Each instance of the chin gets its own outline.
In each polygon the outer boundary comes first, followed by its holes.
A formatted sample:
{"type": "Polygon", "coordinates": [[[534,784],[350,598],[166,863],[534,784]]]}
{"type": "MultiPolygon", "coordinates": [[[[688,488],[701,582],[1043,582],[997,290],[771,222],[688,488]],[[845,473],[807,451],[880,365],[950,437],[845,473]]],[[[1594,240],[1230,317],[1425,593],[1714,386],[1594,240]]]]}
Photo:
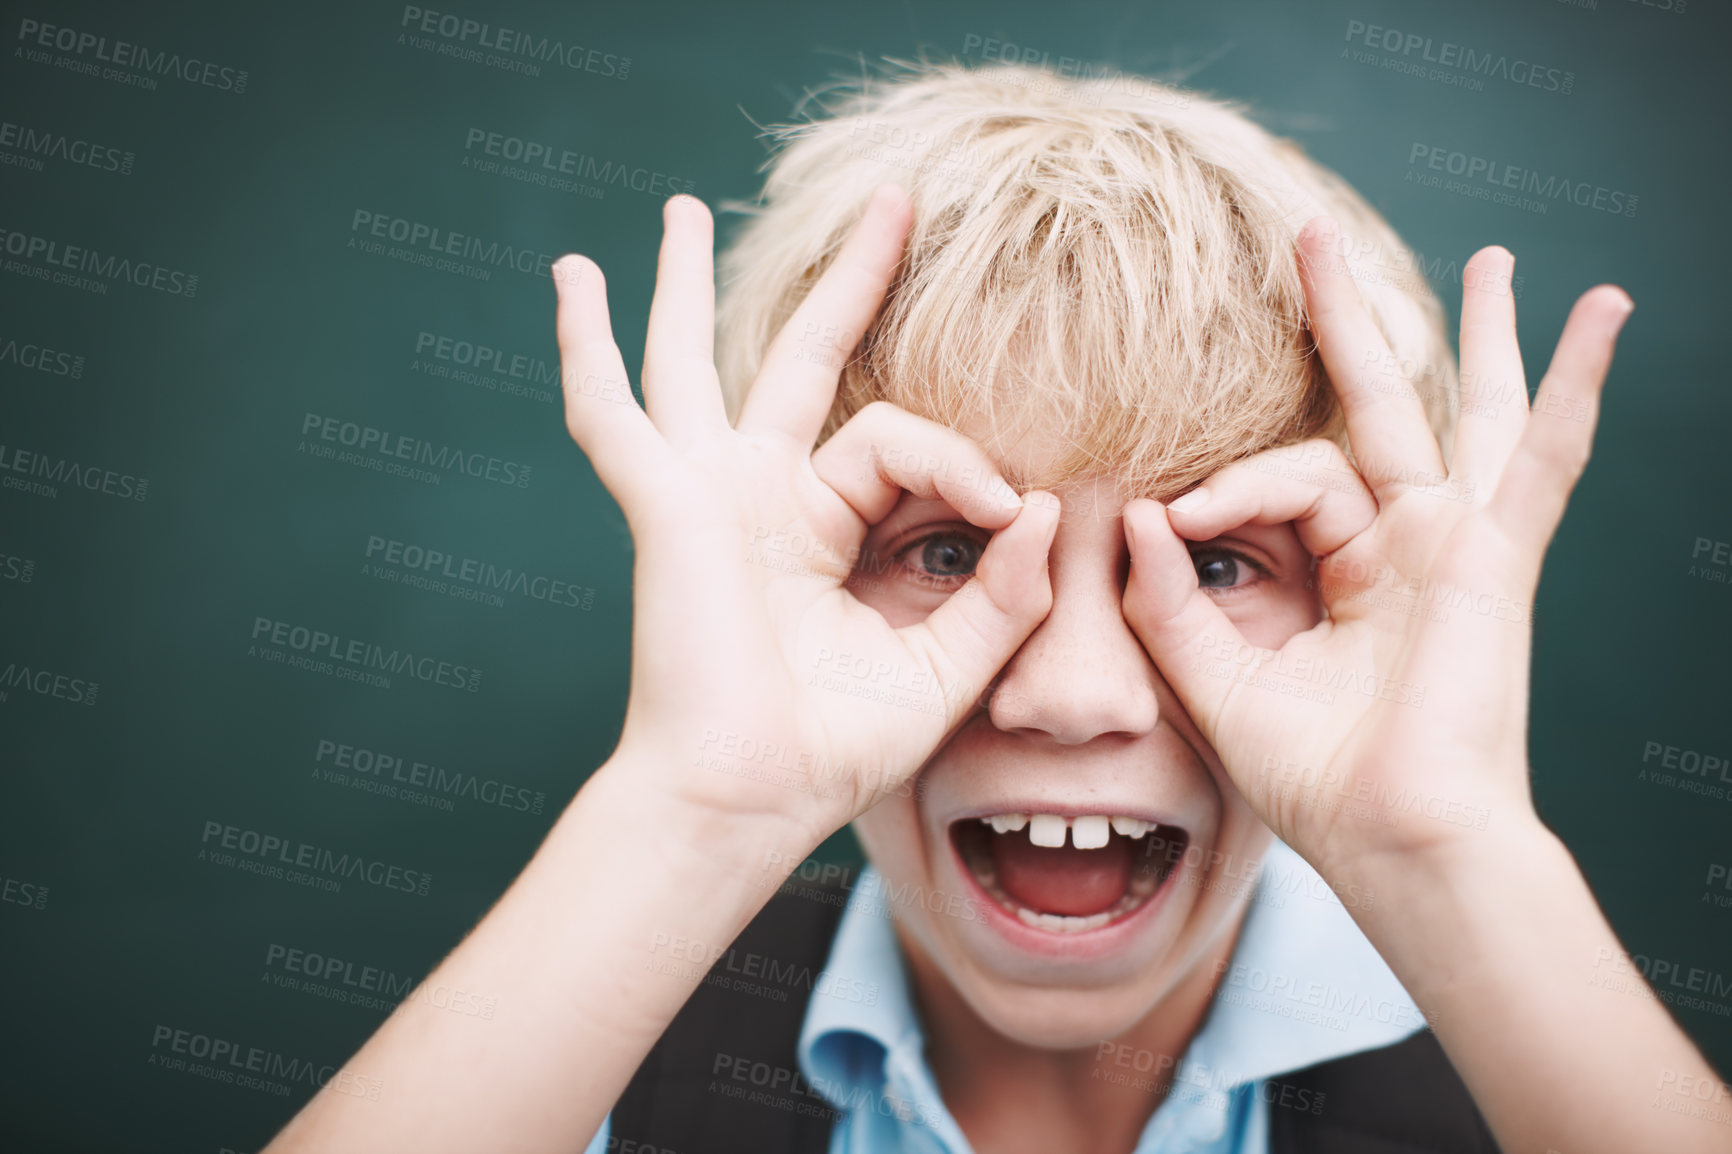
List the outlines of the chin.
{"type": "Polygon", "coordinates": [[[1008,1041],[1027,1047],[1049,1050],[1078,1050],[1092,1048],[1104,1040],[1117,1038],[1131,1030],[1157,1006],[1163,991],[1146,982],[1099,988],[1015,986],[984,977],[957,976],[946,973],[946,980],[983,1024],[1008,1041]]]}

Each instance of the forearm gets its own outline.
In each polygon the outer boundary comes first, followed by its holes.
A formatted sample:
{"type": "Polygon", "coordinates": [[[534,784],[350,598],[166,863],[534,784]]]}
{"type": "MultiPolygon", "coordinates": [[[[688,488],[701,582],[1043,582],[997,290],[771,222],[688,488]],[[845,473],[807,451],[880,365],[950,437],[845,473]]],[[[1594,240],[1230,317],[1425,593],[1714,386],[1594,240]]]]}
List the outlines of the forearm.
{"type": "Polygon", "coordinates": [[[1706,1105],[1724,1120],[1732,1110],[1715,1073],[1634,971],[1568,851],[1537,819],[1526,818],[1503,828],[1495,827],[1424,864],[1364,862],[1355,872],[1379,893],[1375,909],[1354,912],[1362,927],[1424,1012],[1507,1154],[1590,1154],[1662,1149],[1679,1154],[1732,1151],[1732,1126],[1674,1110],[1706,1105]],[[1717,1090],[1706,1103],[1682,1089],[1703,1078],[1717,1090]]]}
{"type": "Polygon", "coordinates": [[[630,783],[633,766],[615,759],[601,769],[569,805],[525,870],[485,918],[275,1140],[269,1151],[571,1151],[593,1136],[643,1058],[696,986],[711,958],[733,940],[812,846],[783,830],[739,819],[702,818],[646,800],[630,783]],[[435,985],[497,998],[491,1020],[438,1008],[421,994],[435,985]]]}

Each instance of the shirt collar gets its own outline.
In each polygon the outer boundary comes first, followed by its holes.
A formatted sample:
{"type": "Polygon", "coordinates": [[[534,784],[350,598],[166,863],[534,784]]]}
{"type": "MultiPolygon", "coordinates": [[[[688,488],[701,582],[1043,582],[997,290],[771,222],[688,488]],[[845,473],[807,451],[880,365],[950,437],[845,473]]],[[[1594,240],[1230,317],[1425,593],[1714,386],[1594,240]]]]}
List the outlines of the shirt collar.
{"type": "Polygon", "coordinates": [[[1370,908],[1376,894],[1357,886],[1332,887],[1291,848],[1276,840],[1265,857],[1238,943],[1219,983],[1213,1005],[1185,1058],[1188,1065],[1215,1067],[1220,1082],[1237,1083],[1256,1081],[1401,1041],[1425,1026],[1425,1019],[1387,965],[1354,922],[1348,908],[1370,908]]]}
{"type": "MultiPolygon", "coordinates": [[[[1210,1010],[1175,1074],[1177,1081],[1224,1094],[1234,1087],[1397,1042],[1424,1027],[1424,1017],[1352,919],[1346,906],[1370,906],[1376,895],[1352,886],[1337,892],[1291,849],[1277,840],[1265,856],[1241,933],[1210,1010]]],[[[839,1104],[861,1091],[879,1093],[894,1070],[930,1086],[922,1028],[911,997],[906,968],[877,871],[868,867],[860,876],[839,925],[826,969],[829,979],[810,1000],[798,1044],[799,1063],[815,1088],[839,1104]]]]}
{"type": "Polygon", "coordinates": [[[809,1002],[798,1045],[798,1060],[814,1086],[824,1093],[837,1086],[880,1088],[886,1078],[885,1067],[891,1054],[924,1059],[924,1034],[911,998],[905,962],[882,893],[882,876],[869,866],[858,877],[835,935],[826,968],[826,988],[835,990],[842,979],[859,997],[841,998],[814,993],[809,1002]]]}

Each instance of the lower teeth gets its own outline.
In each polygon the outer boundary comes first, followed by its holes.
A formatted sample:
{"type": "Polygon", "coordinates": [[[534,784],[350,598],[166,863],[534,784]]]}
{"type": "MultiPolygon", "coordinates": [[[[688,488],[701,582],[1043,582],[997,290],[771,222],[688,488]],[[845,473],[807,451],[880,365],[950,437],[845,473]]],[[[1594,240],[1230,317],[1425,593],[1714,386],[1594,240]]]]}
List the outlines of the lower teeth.
{"type": "Polygon", "coordinates": [[[1145,878],[1134,874],[1129,888],[1110,908],[1089,916],[1067,916],[1039,912],[1021,905],[1000,888],[989,870],[983,874],[978,870],[975,877],[1000,906],[1030,927],[1058,933],[1080,933],[1103,926],[1140,906],[1157,889],[1159,879],[1152,876],[1145,878]]]}
{"type": "Polygon", "coordinates": [[[1061,933],[1078,933],[1104,926],[1117,915],[1116,908],[1085,917],[1062,916],[1035,912],[1025,907],[1016,907],[1015,915],[1025,924],[1038,929],[1061,933]]]}

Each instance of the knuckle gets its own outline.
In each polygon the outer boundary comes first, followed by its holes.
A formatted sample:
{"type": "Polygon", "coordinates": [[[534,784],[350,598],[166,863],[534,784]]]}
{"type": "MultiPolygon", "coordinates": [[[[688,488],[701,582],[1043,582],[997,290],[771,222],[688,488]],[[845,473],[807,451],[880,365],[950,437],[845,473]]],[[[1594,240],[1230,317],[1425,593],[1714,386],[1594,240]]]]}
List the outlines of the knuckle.
{"type": "Polygon", "coordinates": [[[1581,476],[1585,471],[1591,456],[1590,446],[1584,442],[1574,442],[1559,449],[1554,455],[1558,468],[1573,479],[1581,476]]]}
{"type": "Polygon", "coordinates": [[[1316,437],[1303,442],[1306,447],[1326,457],[1330,462],[1344,466],[1347,462],[1346,456],[1339,444],[1328,438],[1316,437]]]}
{"type": "Polygon", "coordinates": [[[1543,468],[1573,481],[1584,473],[1590,456],[1590,445],[1584,440],[1557,438],[1549,438],[1533,449],[1533,454],[1543,468]]]}
{"type": "Polygon", "coordinates": [[[882,399],[878,399],[870,402],[859,411],[854,417],[854,421],[880,422],[896,419],[905,412],[891,402],[882,399]]]}

